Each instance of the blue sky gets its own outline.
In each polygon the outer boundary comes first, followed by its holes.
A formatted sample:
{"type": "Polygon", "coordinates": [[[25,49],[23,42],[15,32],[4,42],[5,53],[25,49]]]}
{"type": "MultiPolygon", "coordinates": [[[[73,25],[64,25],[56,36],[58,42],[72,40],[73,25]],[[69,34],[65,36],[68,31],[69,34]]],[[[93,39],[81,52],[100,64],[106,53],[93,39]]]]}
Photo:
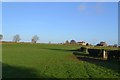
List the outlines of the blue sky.
{"type": "Polygon", "coordinates": [[[31,2],[15,3],[12,2],[8,3],[3,3],[2,6],[2,27],[2,31],[4,35],[4,40],[6,40],[11,41],[14,35],[19,34],[22,40],[20,41],[30,41],[33,35],[38,35],[40,39],[39,42],[48,42],[50,41],[56,43],[60,42],[64,42],[65,40],[69,40],[73,39],[77,41],[84,41],[88,42],[92,44],[96,44],[101,41],[105,41],[110,44],[114,44],[118,42],[118,3],[112,2],[102,2],[104,3],[96,2],[66,2],[62,3],[52,2],[48,3],[36,2],[31,2]]]}

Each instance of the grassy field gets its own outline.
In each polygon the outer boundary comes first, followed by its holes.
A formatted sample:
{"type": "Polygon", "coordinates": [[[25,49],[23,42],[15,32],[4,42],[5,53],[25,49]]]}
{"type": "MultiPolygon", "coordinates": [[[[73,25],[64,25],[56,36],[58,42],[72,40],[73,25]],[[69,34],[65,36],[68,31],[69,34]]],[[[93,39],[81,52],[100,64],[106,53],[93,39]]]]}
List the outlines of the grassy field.
{"type": "Polygon", "coordinates": [[[78,45],[64,45],[46,44],[29,44],[29,43],[23,44],[3,44],[3,52],[2,56],[3,60],[2,65],[3,63],[3,78],[120,78],[120,72],[119,68],[120,63],[119,62],[111,61],[107,61],[93,60],[80,57],[78,58],[72,53],[77,49],[81,47],[78,45]]]}

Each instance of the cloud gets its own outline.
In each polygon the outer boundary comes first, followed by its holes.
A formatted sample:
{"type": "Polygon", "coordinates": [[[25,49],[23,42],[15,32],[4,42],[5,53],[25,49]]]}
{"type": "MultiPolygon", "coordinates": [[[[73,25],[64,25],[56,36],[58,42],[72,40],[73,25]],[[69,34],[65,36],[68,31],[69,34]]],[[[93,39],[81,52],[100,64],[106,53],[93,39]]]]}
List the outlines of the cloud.
{"type": "Polygon", "coordinates": [[[104,11],[102,3],[96,3],[95,7],[94,5],[93,7],[95,11],[95,12],[100,13],[102,13],[104,11]]]}
{"type": "Polygon", "coordinates": [[[102,13],[105,10],[103,9],[103,4],[99,2],[99,3],[96,3],[91,5],[87,5],[91,3],[86,3],[86,4],[82,3],[79,5],[79,9],[80,11],[83,11],[83,10],[88,10],[88,11],[91,10],[90,12],[94,13],[95,12],[95,13],[102,13]],[[89,10],[88,9],[89,9],[89,10]]]}
{"type": "Polygon", "coordinates": [[[83,4],[82,3],[79,7],[80,10],[85,10],[86,8],[87,7],[83,4]]]}

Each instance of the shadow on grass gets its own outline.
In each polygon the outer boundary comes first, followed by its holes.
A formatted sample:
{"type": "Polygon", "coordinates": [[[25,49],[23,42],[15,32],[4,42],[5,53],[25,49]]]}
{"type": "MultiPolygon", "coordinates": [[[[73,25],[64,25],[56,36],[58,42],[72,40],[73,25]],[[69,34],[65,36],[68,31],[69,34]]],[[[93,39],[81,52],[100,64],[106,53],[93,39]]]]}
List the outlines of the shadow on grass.
{"type": "Polygon", "coordinates": [[[96,58],[89,56],[89,54],[83,54],[83,52],[80,52],[80,51],[76,49],[77,50],[73,50],[59,49],[47,48],[43,48],[45,49],[59,51],[68,51],[73,53],[77,58],[78,59],[81,61],[81,60],[84,61],[94,64],[98,66],[101,66],[112,70],[120,74],[120,61],[106,60],[104,60],[96,58]]]}
{"type": "Polygon", "coordinates": [[[4,79],[8,78],[6,79],[11,78],[50,78],[48,76],[44,75],[37,75],[41,73],[35,70],[30,68],[20,67],[13,66],[6,64],[2,63],[2,79],[4,79]]]}
{"type": "MultiPolygon", "coordinates": [[[[80,61],[84,61],[94,64],[98,66],[101,66],[112,70],[120,74],[120,62],[118,61],[108,60],[104,60],[96,58],[89,56],[89,54],[79,54],[79,57],[77,53],[73,53],[80,61]]],[[[120,76],[120,75],[119,74],[119,76],[120,76]]]]}
{"type": "Polygon", "coordinates": [[[70,52],[79,51],[77,50],[73,50],[61,49],[49,48],[42,48],[45,49],[50,50],[61,51],[66,51],[70,52]]]}

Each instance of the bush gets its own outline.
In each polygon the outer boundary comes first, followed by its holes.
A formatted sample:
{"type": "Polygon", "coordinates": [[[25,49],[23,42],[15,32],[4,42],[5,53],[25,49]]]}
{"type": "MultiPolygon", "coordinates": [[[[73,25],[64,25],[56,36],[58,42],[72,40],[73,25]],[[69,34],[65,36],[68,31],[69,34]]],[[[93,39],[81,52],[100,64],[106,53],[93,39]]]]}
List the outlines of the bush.
{"type": "Polygon", "coordinates": [[[74,55],[79,56],[89,56],[89,54],[85,54],[84,52],[75,51],[77,52],[73,52],[74,55]]]}
{"type": "Polygon", "coordinates": [[[79,55],[84,53],[76,51],[72,53],[75,55],[79,55]]]}
{"type": "Polygon", "coordinates": [[[103,49],[88,49],[89,55],[95,57],[102,57],[103,55],[103,49]]]}
{"type": "Polygon", "coordinates": [[[116,60],[120,60],[120,50],[109,50],[108,53],[108,59],[110,60],[114,60],[112,59],[116,60]]]}
{"type": "Polygon", "coordinates": [[[87,52],[87,48],[86,47],[82,47],[81,46],[80,51],[86,53],[87,52]]]}

